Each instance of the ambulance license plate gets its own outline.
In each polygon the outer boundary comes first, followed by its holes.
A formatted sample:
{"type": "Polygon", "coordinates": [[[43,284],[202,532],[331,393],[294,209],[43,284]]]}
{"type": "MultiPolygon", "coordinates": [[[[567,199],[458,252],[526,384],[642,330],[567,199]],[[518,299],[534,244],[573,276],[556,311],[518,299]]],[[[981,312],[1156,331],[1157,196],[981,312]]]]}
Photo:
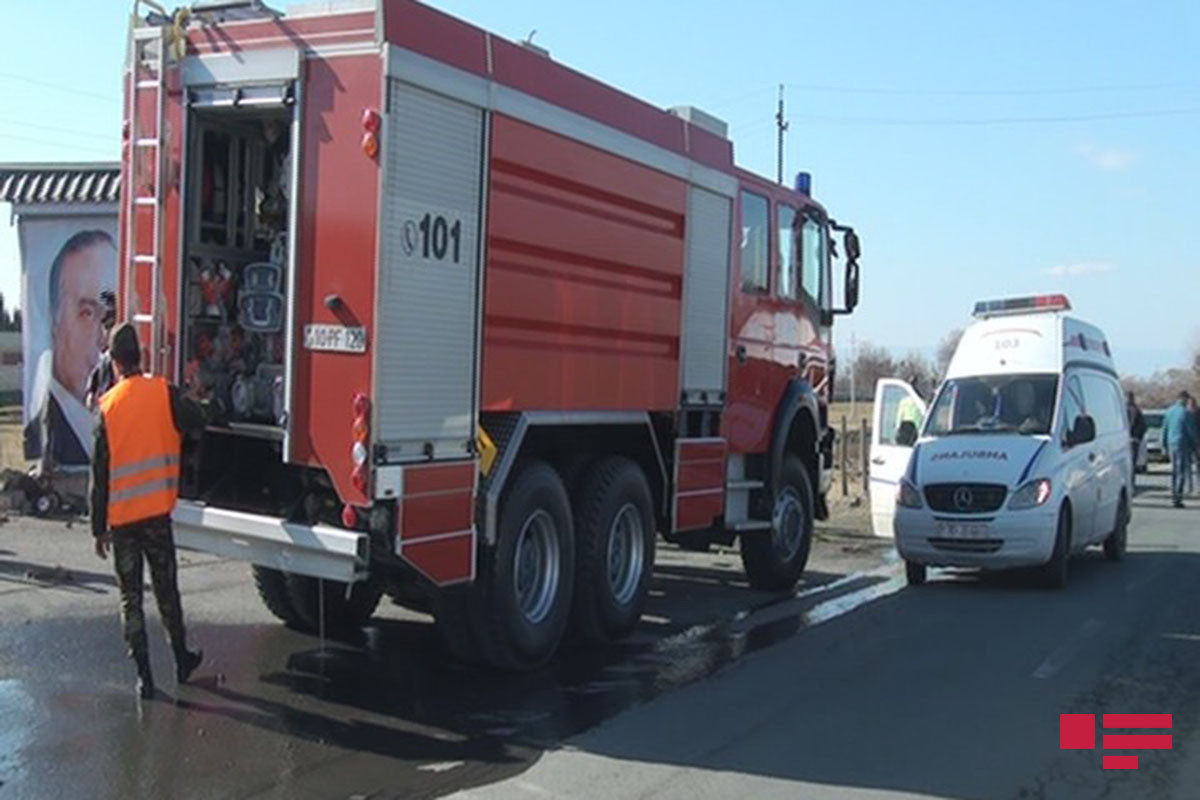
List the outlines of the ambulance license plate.
{"type": "Polygon", "coordinates": [[[324,324],[309,324],[305,326],[304,345],[306,349],[320,351],[362,353],[366,352],[366,331],[364,327],[354,327],[324,324]]]}
{"type": "Polygon", "coordinates": [[[937,523],[937,536],[942,538],[965,539],[983,539],[988,537],[988,527],[986,523],[974,522],[955,522],[943,521],[937,523]]]}

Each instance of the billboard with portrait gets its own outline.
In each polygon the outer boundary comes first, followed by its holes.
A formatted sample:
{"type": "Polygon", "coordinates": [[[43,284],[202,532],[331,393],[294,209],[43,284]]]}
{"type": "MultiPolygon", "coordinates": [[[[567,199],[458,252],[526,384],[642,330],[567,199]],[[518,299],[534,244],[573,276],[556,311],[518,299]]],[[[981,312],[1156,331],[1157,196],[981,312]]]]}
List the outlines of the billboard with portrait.
{"type": "Polygon", "coordinates": [[[41,460],[43,469],[86,467],[90,460],[96,418],[86,405],[87,383],[104,347],[103,313],[117,286],[116,214],[22,214],[19,221],[22,274],[25,458],[41,460]]]}

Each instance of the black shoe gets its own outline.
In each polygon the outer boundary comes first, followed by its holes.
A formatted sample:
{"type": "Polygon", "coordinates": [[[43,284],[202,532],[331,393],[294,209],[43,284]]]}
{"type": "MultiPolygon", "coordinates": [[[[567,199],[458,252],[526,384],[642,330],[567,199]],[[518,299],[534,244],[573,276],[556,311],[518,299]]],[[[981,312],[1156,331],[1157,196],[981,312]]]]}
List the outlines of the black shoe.
{"type": "Polygon", "coordinates": [[[136,685],[138,694],[141,699],[148,700],[155,698],[155,686],[148,659],[142,658],[136,660],[137,674],[137,680],[136,685]]]}
{"type": "Polygon", "coordinates": [[[176,655],[177,681],[181,684],[186,683],[189,678],[194,671],[203,661],[203,650],[191,651],[184,650],[176,655]]]}

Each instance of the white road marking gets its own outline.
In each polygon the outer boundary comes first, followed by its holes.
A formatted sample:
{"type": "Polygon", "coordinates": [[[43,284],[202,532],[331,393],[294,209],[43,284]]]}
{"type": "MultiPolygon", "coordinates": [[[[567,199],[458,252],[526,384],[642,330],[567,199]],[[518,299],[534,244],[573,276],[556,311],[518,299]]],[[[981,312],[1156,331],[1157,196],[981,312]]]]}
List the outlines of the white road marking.
{"type": "Polygon", "coordinates": [[[442,762],[422,765],[415,768],[419,771],[438,773],[442,773],[450,771],[464,765],[465,761],[455,761],[451,762],[442,762]]]}
{"type": "Polygon", "coordinates": [[[1059,672],[1083,646],[1087,640],[1096,635],[1106,625],[1103,621],[1096,619],[1088,619],[1077,632],[1055,649],[1034,671],[1032,677],[1036,679],[1049,679],[1059,672]]]}

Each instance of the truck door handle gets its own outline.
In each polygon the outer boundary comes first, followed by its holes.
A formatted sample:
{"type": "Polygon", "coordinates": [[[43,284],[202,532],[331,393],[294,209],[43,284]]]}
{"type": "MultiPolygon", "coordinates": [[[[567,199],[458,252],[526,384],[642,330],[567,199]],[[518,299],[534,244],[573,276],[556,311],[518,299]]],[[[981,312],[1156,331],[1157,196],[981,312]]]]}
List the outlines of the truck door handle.
{"type": "Polygon", "coordinates": [[[871,458],[871,463],[877,465],[884,465],[886,460],[882,457],[877,457],[872,459],[871,458]]]}
{"type": "Polygon", "coordinates": [[[1095,462],[1097,458],[1097,457],[1096,453],[1092,452],[1093,453],[1089,453],[1088,458],[1089,462],[1095,462]]]}
{"type": "Polygon", "coordinates": [[[747,351],[745,345],[738,345],[735,350],[735,354],[739,364],[745,364],[747,360],[747,351]]]}

